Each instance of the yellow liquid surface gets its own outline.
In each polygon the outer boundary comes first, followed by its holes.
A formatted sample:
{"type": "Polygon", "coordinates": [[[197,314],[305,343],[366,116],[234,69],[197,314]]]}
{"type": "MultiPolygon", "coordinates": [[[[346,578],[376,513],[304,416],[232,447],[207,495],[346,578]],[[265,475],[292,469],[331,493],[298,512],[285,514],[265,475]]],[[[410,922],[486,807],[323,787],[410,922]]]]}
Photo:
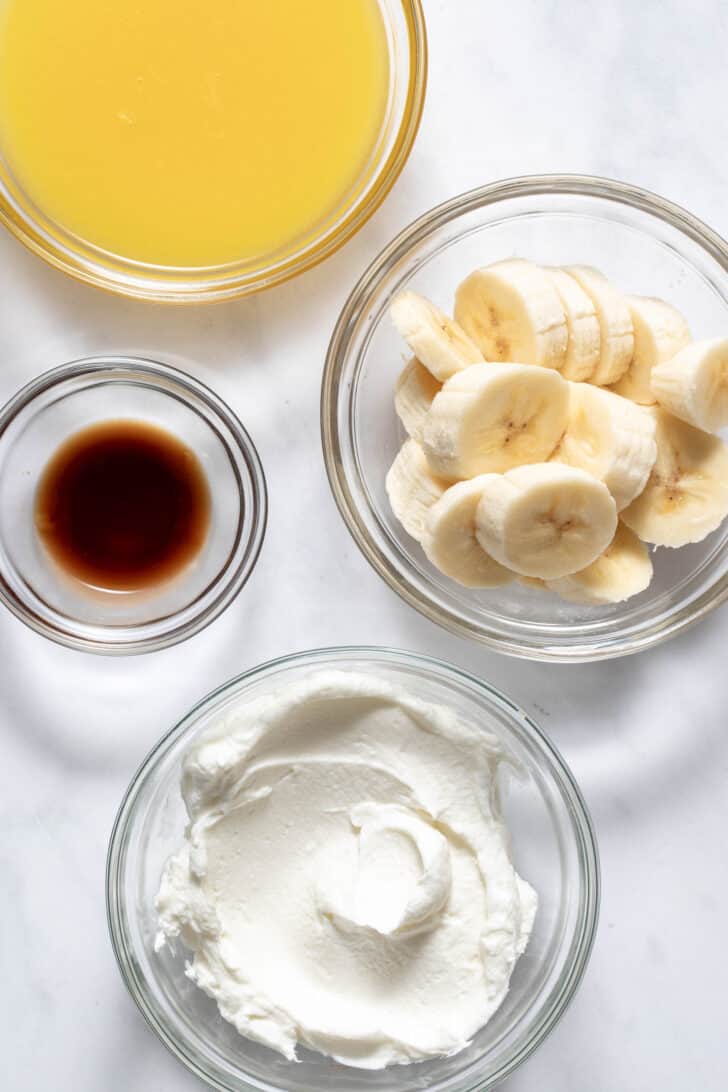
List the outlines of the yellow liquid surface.
{"type": "Polygon", "coordinates": [[[376,144],[386,109],[389,81],[386,33],[377,0],[0,0],[0,145],[4,159],[19,185],[48,218],[91,243],[129,259],[174,266],[211,265],[270,254],[305,236],[337,209],[360,177],[376,144]]]}

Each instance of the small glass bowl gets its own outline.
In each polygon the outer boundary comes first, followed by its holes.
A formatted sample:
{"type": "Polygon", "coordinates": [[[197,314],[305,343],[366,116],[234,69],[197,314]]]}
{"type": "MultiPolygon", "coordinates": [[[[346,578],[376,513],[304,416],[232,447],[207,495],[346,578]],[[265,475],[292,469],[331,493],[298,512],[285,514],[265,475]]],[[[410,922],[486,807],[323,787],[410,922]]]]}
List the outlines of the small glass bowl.
{"type": "Polygon", "coordinates": [[[153,651],[184,640],[205,627],[230,604],[250,576],[261,547],[266,524],[267,498],[263,469],[250,437],[230,409],[207,387],[175,368],[141,358],[106,356],[69,362],[38,377],[16,394],[0,412],[0,600],[22,621],[46,637],[78,650],[103,653],[135,653],[153,651]],[[52,561],[38,539],[34,524],[35,490],[47,461],[66,439],[83,428],[102,421],[129,419],[151,423],[173,434],[197,454],[208,481],[211,505],[209,533],[200,553],[177,577],[158,587],[134,592],[94,590],[65,575],[52,561]]]}
{"type": "Polygon", "coordinates": [[[107,905],[112,942],[123,978],[138,1007],[161,1040],[192,1072],[220,1092],[412,1092],[426,1088],[434,1092],[486,1092],[530,1055],[559,1020],[581,980],[594,940],[599,905],[599,869],[595,837],[585,805],[571,774],[551,742],[522,710],[488,684],[438,660],[398,650],[355,647],[312,651],[285,657],[252,669],[207,696],[152,750],[135,776],[120,807],[111,838],[107,866],[107,905]],[[157,923],[154,903],[164,864],[180,843],[188,819],[180,793],[182,762],[197,737],[242,702],[266,695],[320,669],[336,669],[370,674],[412,691],[422,700],[447,705],[465,720],[495,734],[520,767],[519,775],[505,774],[499,788],[517,870],[538,891],[539,907],[530,943],[517,964],[505,1002],[465,1050],[451,1057],[375,1071],[353,1069],[304,1048],[297,1064],[241,1036],[220,1015],[215,1004],[185,976],[186,951],[153,951],[157,923]]]}
{"type": "Polygon", "coordinates": [[[427,46],[425,22],[420,0],[377,0],[387,34],[390,78],[388,103],[379,136],[369,159],[335,209],[309,231],[273,253],[266,253],[222,265],[203,267],[172,267],[134,261],[94,246],[50,219],[25,193],[0,153],[0,221],[27,247],[51,265],[81,281],[131,297],[173,303],[218,301],[246,295],[282,282],[315,265],[336,251],[366,222],[382,202],[405,166],[417,133],[424,104],[427,75],[427,46]]]}
{"type": "Polygon", "coordinates": [[[713,231],[681,208],[645,191],[621,183],[583,176],[557,175],[506,180],[462,195],[425,214],[402,232],[369,267],[348,298],[332,336],[323,379],[321,413],[323,449],[330,483],[340,512],[361,551],[390,587],[425,616],[462,636],[473,638],[511,655],[540,660],[596,660],[636,652],[675,635],[705,616],[728,596],[728,523],[701,543],[678,550],[657,550],[653,558],[656,573],[648,591],[624,603],[600,608],[570,604],[549,593],[515,583],[499,589],[478,591],[461,587],[437,571],[395,519],[385,492],[385,475],[406,435],[393,410],[394,383],[407,355],[387,313],[392,297],[405,287],[418,291],[451,313],[455,288],[469,271],[498,259],[519,255],[549,265],[584,263],[598,266],[625,292],[664,297],[686,314],[695,338],[728,333],[728,244],[713,231]]]}

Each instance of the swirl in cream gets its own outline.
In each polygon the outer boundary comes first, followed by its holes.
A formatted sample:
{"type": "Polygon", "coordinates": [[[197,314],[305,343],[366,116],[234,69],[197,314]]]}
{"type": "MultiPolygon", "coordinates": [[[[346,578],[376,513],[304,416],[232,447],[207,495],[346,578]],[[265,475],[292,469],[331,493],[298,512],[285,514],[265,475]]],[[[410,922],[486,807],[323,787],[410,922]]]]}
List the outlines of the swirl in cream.
{"type": "Polygon", "coordinates": [[[186,973],[217,1002],[221,1014],[243,1034],[295,1059],[297,1044],[316,1049],[350,1065],[372,1069],[456,1052],[485,1024],[503,1000],[515,962],[527,944],[536,910],[536,893],[514,872],[499,808],[494,775],[504,756],[494,736],[462,721],[447,708],[426,703],[370,675],[331,671],[312,675],[272,695],[246,703],[201,737],[185,759],[182,789],[190,820],[184,843],[165,868],[157,900],[159,920],[158,948],[178,937],[194,953],[186,973]]]}

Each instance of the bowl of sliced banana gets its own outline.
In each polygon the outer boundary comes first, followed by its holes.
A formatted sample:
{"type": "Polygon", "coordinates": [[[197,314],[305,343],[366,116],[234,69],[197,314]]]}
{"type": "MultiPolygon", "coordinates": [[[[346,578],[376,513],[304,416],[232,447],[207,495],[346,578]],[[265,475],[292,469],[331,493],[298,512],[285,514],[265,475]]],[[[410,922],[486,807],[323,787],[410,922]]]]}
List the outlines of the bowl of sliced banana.
{"type": "Polygon", "coordinates": [[[322,386],[322,435],[327,472],[338,507],[363,554],[398,595],[435,622],[512,655],[545,660],[595,660],[639,651],[686,629],[728,597],[728,448],[722,435],[728,428],[728,243],[682,208],[643,190],[608,180],[578,176],[541,176],[496,183],[458,197],[413,222],[374,261],[348,299],[332,336],[322,386]]]}

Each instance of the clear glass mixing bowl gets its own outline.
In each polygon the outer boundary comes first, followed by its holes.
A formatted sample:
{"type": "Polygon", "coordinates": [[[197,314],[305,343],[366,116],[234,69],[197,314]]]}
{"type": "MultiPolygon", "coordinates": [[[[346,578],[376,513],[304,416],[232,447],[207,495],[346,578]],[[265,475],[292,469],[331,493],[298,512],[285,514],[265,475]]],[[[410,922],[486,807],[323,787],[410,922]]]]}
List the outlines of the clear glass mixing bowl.
{"type": "Polygon", "coordinates": [[[513,655],[542,660],[594,660],[636,652],[684,630],[728,597],[728,523],[701,543],[678,550],[657,550],[654,555],[655,576],[647,592],[624,603],[598,608],[570,604],[550,594],[515,583],[499,589],[478,591],[461,587],[435,569],[393,516],[385,491],[385,476],[405,436],[393,409],[393,386],[405,359],[403,345],[388,316],[390,300],[405,287],[424,294],[451,312],[455,286],[474,268],[505,257],[520,256],[551,265],[586,263],[602,269],[624,292],[663,297],[685,312],[695,338],[728,334],[728,243],[685,210],[646,191],[608,180],[570,175],[521,178],[497,183],[460,196],[427,213],[403,231],[370,266],[351,293],[332,336],[323,380],[321,414],[323,448],[330,484],[342,516],[363,554],[389,585],[410,605],[450,630],[513,655]]]}
{"type": "Polygon", "coordinates": [[[0,411],[0,601],[37,633],[79,651],[124,654],[154,651],[186,639],[210,624],[233,601],[253,571],[262,546],[267,520],[267,492],[263,468],[252,440],[232,410],[208,388],[188,374],[158,362],[131,357],[107,356],[77,360],[60,366],[30,381],[0,411]],[[197,454],[210,490],[211,514],[207,538],[199,554],[175,578],[158,586],[132,593],[91,587],[69,577],[51,560],[36,531],[34,512],[37,485],[46,465],[61,445],[86,426],[119,419],[148,423],[169,432],[197,454]]]}
{"type": "Polygon", "coordinates": [[[372,648],[342,648],[307,652],[270,662],[243,674],[204,698],[150,753],[135,776],[118,812],[110,843],[107,872],[107,903],[111,937],[121,972],[134,1000],[159,1038],[192,1072],[222,1092],[410,1092],[426,1088],[436,1092],[482,1092],[493,1087],[534,1051],[562,1015],[584,972],[594,938],[599,902],[599,868],[594,833],[582,796],[561,756],[534,722],[507,698],[486,683],[442,662],[407,652],[372,648]],[[165,860],[179,846],[187,819],[180,792],[182,760],[196,737],[239,703],[265,695],[323,667],[362,672],[396,682],[424,700],[447,705],[466,720],[494,733],[523,770],[520,776],[505,776],[500,787],[516,868],[539,892],[539,909],[529,946],[517,964],[505,1003],[465,1050],[448,1058],[369,1072],[345,1067],[320,1054],[302,1049],[298,1064],[240,1036],[220,1015],[215,1004],[185,977],[185,950],[153,952],[156,928],[155,897],[165,860]]]}
{"type": "Polygon", "coordinates": [[[48,263],[79,280],[131,297],[174,303],[216,301],[246,295],[287,280],[326,258],[352,236],[371,216],[384,199],[404,167],[416,137],[423,109],[427,77],[427,47],[425,22],[420,0],[378,0],[388,40],[390,81],[387,110],[372,154],[335,209],[306,234],[293,240],[274,253],[243,257],[239,261],[212,267],[180,268],[138,262],[110,253],[65,230],[32,201],[13,174],[0,149],[0,224],[4,224],[22,243],[48,263]]]}

